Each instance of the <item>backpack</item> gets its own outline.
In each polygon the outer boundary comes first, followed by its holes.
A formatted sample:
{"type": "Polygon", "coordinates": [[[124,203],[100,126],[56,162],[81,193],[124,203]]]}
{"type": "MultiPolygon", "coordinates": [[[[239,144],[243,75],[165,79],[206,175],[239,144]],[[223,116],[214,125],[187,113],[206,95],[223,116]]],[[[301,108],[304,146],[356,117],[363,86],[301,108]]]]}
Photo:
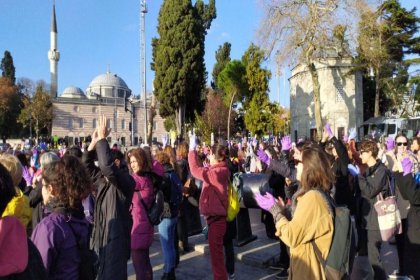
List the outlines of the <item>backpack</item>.
{"type": "Polygon", "coordinates": [[[146,210],[149,222],[153,225],[159,225],[163,217],[164,203],[164,194],[162,190],[163,186],[161,185],[164,183],[163,178],[152,172],[151,173],[147,173],[147,175],[151,180],[153,185],[154,193],[155,197],[149,209],[144,201],[140,191],[135,189],[139,197],[141,203],[146,210]]]}
{"type": "Polygon", "coordinates": [[[29,238],[27,239],[28,245],[28,262],[27,266],[23,272],[5,276],[1,277],[0,276],[0,280],[47,280],[48,278],[46,270],[43,263],[42,258],[37,248],[29,238]]]}
{"type": "Polygon", "coordinates": [[[323,268],[327,280],[345,279],[349,277],[350,273],[349,268],[350,254],[352,243],[352,227],[350,213],[349,209],[345,206],[337,206],[332,198],[327,194],[320,190],[320,192],[328,202],[330,210],[332,210],[334,226],[333,236],[328,256],[327,256],[326,260],[323,259],[321,253],[314,242],[312,241],[315,253],[323,268]]]}
{"type": "Polygon", "coordinates": [[[170,192],[169,200],[168,200],[171,213],[171,217],[175,217],[179,215],[178,214],[182,198],[182,187],[183,187],[182,183],[177,175],[174,171],[170,171],[172,172],[167,173],[169,177],[171,185],[170,192]]]}
{"type": "Polygon", "coordinates": [[[79,279],[88,280],[95,280],[97,273],[97,267],[98,259],[96,253],[92,250],[89,249],[89,245],[87,239],[85,240],[75,232],[70,221],[68,224],[72,232],[75,237],[80,258],[79,273],[79,279]]]}

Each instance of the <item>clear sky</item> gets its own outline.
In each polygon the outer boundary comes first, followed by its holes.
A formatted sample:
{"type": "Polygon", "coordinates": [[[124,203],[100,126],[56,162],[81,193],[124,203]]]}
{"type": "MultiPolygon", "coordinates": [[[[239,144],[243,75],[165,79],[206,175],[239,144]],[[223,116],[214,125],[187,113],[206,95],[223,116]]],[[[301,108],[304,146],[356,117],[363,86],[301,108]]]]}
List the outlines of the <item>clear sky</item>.
{"type": "MultiPolygon", "coordinates": [[[[59,96],[67,86],[76,86],[85,91],[89,84],[97,75],[104,74],[109,66],[111,71],[123,78],[136,96],[140,93],[140,37],[139,33],[140,15],[140,1],[128,0],[117,1],[113,0],[56,0],[56,9],[58,36],[58,48],[61,56],[58,66],[58,88],[59,96]]],[[[50,82],[48,52],[50,45],[50,28],[52,12],[52,0],[0,0],[0,58],[5,50],[9,50],[13,57],[16,70],[16,77],[26,77],[36,81],[41,79],[50,82]]],[[[216,0],[217,17],[213,21],[205,41],[206,51],[205,58],[209,84],[217,48],[225,42],[232,43],[231,59],[240,59],[245,51],[255,39],[261,15],[258,0],[216,0]]],[[[151,38],[157,36],[157,22],[159,10],[163,0],[147,0],[148,12],[146,16],[146,41],[147,91],[151,92],[154,73],[150,70],[151,54],[151,38]]],[[[270,82],[270,100],[278,102],[280,92],[280,104],[289,107],[289,99],[287,75],[278,79],[275,74],[276,68],[274,64],[268,61],[265,66],[272,71],[272,78],[270,82]]],[[[416,0],[401,0],[402,5],[410,9],[415,6],[416,0]]]]}

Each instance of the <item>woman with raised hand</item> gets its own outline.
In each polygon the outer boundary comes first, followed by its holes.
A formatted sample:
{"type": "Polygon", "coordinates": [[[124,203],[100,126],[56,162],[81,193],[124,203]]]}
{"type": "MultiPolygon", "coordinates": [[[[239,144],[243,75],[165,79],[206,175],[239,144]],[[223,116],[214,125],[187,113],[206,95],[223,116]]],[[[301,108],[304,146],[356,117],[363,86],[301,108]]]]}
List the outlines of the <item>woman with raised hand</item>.
{"type": "Polygon", "coordinates": [[[49,279],[79,279],[79,271],[81,263],[81,258],[78,244],[81,242],[88,243],[88,224],[84,217],[82,201],[91,191],[91,182],[90,177],[87,171],[77,158],[70,156],[66,156],[58,161],[53,162],[45,166],[42,171],[42,193],[44,205],[52,212],[47,216],[37,225],[32,234],[32,240],[40,252],[43,262],[48,274],[49,279]]]}
{"type": "Polygon", "coordinates": [[[112,158],[109,145],[106,139],[111,131],[107,127],[107,121],[106,117],[102,115],[99,119],[97,129],[94,130],[91,142],[81,158],[87,168],[93,182],[93,187],[97,190],[94,217],[94,224],[92,233],[91,244],[99,258],[98,279],[104,280],[108,279],[113,280],[127,279],[127,262],[130,257],[130,234],[132,226],[132,218],[130,212],[135,183],[127,170],[117,166],[116,160],[112,158]],[[98,167],[94,164],[97,159],[98,167]]]}
{"type": "Polygon", "coordinates": [[[208,237],[211,260],[213,275],[213,279],[218,280],[225,280],[228,276],[224,262],[223,241],[226,230],[227,223],[226,218],[227,214],[228,196],[227,189],[230,176],[230,172],[226,163],[227,151],[226,146],[218,144],[213,145],[208,156],[210,167],[203,167],[197,158],[197,154],[195,149],[197,144],[194,133],[190,138],[188,161],[192,176],[197,179],[203,181],[203,185],[199,202],[200,213],[205,216],[208,227],[208,237]]]}
{"type": "Polygon", "coordinates": [[[300,187],[293,197],[292,210],[292,217],[290,221],[286,216],[286,209],[283,201],[280,197],[278,200],[268,193],[263,196],[258,194],[256,200],[261,208],[271,212],[276,223],[276,234],[290,249],[290,258],[289,279],[325,279],[325,274],[321,264],[317,257],[314,246],[319,250],[323,259],[327,258],[332,240],[333,234],[333,217],[332,210],[329,203],[331,188],[334,182],[334,176],[330,168],[328,157],[321,147],[312,146],[303,149],[301,161],[297,165],[296,179],[300,182],[300,187]]]}

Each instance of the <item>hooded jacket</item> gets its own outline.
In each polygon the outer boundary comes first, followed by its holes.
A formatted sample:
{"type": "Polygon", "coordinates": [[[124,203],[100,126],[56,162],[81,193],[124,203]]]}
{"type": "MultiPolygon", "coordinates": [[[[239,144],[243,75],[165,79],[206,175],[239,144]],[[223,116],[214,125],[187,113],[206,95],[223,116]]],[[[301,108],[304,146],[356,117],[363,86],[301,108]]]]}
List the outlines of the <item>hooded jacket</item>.
{"type": "Polygon", "coordinates": [[[28,263],[28,244],[27,240],[26,231],[24,227],[20,221],[15,217],[11,216],[7,216],[0,219],[0,277],[7,276],[11,274],[19,273],[24,271],[28,263]]]}
{"type": "Polygon", "coordinates": [[[220,162],[207,168],[199,165],[195,151],[190,151],[188,155],[188,160],[191,173],[193,177],[203,181],[202,189],[199,201],[199,207],[201,214],[207,217],[219,216],[226,217],[227,213],[228,198],[227,189],[230,176],[230,172],[225,161],[220,162]]]}

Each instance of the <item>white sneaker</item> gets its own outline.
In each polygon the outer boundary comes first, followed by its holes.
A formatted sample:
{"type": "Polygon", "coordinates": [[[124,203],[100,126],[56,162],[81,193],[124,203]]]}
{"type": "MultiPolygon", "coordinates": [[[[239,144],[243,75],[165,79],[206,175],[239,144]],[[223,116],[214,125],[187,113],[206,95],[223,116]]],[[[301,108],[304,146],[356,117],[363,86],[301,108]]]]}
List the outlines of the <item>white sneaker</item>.
{"type": "Polygon", "coordinates": [[[233,273],[229,275],[228,279],[231,280],[235,280],[236,278],[235,279],[235,274],[233,273]]]}

